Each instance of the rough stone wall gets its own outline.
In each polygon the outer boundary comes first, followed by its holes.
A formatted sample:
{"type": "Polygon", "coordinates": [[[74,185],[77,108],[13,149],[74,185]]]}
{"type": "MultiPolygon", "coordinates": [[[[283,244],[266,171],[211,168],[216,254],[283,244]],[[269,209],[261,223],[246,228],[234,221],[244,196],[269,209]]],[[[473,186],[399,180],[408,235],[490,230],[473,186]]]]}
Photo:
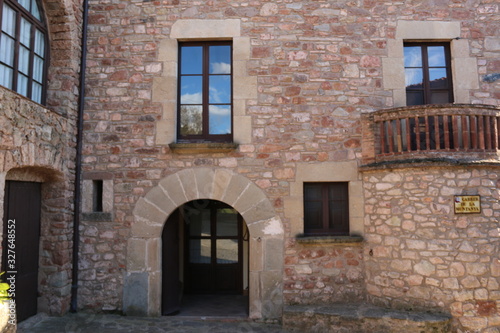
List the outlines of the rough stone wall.
{"type": "MultiPolygon", "coordinates": [[[[70,302],[73,207],[77,107],[78,103],[78,88],[81,42],[81,26],[82,8],[79,2],[46,1],[41,4],[45,11],[49,33],[50,61],[48,77],[47,106],[42,106],[0,86],[0,207],[3,207],[5,180],[13,180],[42,182],[42,201],[39,276],[39,289],[38,310],[52,314],[62,314],[68,311],[70,302]]],[[[0,212],[0,222],[3,215],[3,208],[0,212]]]]}
{"type": "Polygon", "coordinates": [[[39,309],[52,314],[61,314],[68,310],[71,281],[71,256],[72,224],[73,189],[70,182],[72,175],[68,158],[74,157],[74,151],[70,148],[72,135],[68,135],[70,128],[67,119],[6,89],[0,87],[0,107],[2,111],[0,118],[1,127],[0,132],[0,172],[3,176],[1,190],[3,204],[4,188],[4,179],[13,180],[42,182],[42,202],[39,274],[40,286],[39,309]]]}
{"type": "MultiPolygon", "coordinates": [[[[126,264],[124,251],[133,221],[133,205],[164,177],[186,168],[202,167],[225,168],[247,177],[265,191],[288,231],[287,251],[298,253],[303,249],[295,243],[284,213],[283,198],[289,195],[289,182],[295,181],[297,161],[314,163],[360,159],[360,112],[394,106],[392,93],[383,89],[382,58],[388,56],[387,42],[395,38],[397,20],[436,20],[461,22],[461,37],[468,41],[470,55],[477,56],[480,75],[498,72],[498,6],[488,1],[456,2],[402,2],[354,1],[350,2],[302,1],[276,1],[272,2],[222,1],[195,2],[186,0],[115,2],[92,0],[90,6],[89,46],[85,126],[84,168],[86,172],[108,171],[114,174],[114,201],[113,222],[84,222],[83,229],[80,307],[96,309],[121,309],[122,275],[126,264]],[[243,69],[248,75],[257,77],[258,98],[245,104],[246,114],[251,117],[251,142],[243,142],[235,152],[182,155],[172,154],[167,143],[157,144],[154,124],[162,119],[162,105],[152,102],[153,80],[168,71],[158,59],[159,47],[162,40],[168,38],[173,24],[179,19],[237,19],[241,20],[242,36],[250,38],[250,58],[243,69]]],[[[498,82],[481,82],[480,89],[471,90],[470,102],[498,105],[498,82]]],[[[312,292],[310,298],[301,301],[310,302],[317,299],[312,292]]],[[[319,261],[312,264],[316,271],[323,263],[319,261]]],[[[329,254],[334,248],[317,248],[329,254]]],[[[333,294],[323,302],[335,300],[333,294]]]]}
{"type": "Polygon", "coordinates": [[[366,297],[363,255],[363,244],[356,245],[348,244],[340,244],[336,245],[328,244],[313,245],[309,244],[289,244],[285,254],[284,291],[284,299],[286,304],[326,304],[334,302],[350,302],[355,303],[364,301],[366,297]]]}
{"type": "Polygon", "coordinates": [[[500,238],[498,223],[500,217],[498,173],[496,169],[465,167],[410,169],[388,171],[383,170],[364,173],[365,203],[365,262],[368,299],[376,304],[408,309],[436,310],[453,314],[455,327],[460,332],[495,332],[494,327],[498,328],[500,324],[500,307],[498,303],[500,298],[500,238]],[[481,214],[454,214],[454,195],[481,195],[481,214]]]}

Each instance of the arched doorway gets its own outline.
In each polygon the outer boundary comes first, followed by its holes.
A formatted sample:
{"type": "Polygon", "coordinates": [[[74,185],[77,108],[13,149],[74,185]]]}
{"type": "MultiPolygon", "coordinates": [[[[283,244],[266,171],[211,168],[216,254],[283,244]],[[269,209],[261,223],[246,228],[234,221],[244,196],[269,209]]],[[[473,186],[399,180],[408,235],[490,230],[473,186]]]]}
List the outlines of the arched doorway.
{"type": "Polygon", "coordinates": [[[249,318],[281,319],[283,305],[283,267],[284,233],[283,225],[272,204],[264,192],[249,179],[226,169],[194,168],[179,171],[164,178],[142,198],[138,200],[134,209],[134,222],[131,227],[131,233],[127,246],[127,269],[124,277],[123,298],[123,310],[126,315],[151,316],[161,316],[162,274],[162,235],[165,223],[177,208],[192,200],[205,199],[221,201],[236,209],[242,215],[249,232],[249,261],[248,265],[249,305],[249,318]]]}
{"type": "Polygon", "coordinates": [[[171,315],[179,313],[183,315],[219,316],[248,316],[248,230],[241,215],[232,207],[222,202],[215,200],[202,199],[188,202],[174,211],[165,224],[162,236],[162,315],[171,315]]]}

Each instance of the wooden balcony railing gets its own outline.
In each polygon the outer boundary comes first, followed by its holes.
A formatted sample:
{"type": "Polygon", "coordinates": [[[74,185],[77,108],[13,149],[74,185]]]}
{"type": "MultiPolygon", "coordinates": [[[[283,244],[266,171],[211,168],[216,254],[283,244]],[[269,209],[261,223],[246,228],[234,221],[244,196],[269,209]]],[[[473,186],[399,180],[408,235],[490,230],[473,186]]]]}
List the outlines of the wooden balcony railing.
{"type": "Polygon", "coordinates": [[[423,159],[456,159],[460,160],[499,159],[500,139],[500,108],[492,106],[480,105],[453,105],[431,105],[415,106],[384,110],[362,114],[363,132],[363,164],[367,164],[387,161],[423,159]]]}

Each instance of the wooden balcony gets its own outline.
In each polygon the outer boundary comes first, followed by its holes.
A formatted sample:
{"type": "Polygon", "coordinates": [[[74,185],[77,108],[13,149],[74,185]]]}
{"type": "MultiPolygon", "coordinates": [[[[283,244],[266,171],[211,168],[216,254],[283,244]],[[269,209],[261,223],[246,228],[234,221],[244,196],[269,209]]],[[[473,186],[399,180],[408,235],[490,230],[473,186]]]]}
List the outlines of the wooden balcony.
{"type": "Polygon", "coordinates": [[[431,105],[413,106],[382,110],[362,114],[363,138],[363,165],[385,165],[401,163],[436,162],[471,163],[500,163],[500,108],[487,105],[448,104],[444,105],[431,105]]]}

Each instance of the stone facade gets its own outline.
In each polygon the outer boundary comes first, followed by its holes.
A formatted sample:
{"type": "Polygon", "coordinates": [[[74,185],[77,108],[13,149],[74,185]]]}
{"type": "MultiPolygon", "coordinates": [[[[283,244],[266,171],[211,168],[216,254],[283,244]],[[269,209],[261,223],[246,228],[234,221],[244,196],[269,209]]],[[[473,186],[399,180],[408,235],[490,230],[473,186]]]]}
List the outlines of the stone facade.
{"type": "Polygon", "coordinates": [[[456,167],[394,170],[387,172],[365,172],[364,180],[366,204],[365,209],[365,258],[368,298],[376,303],[398,308],[429,309],[446,309],[465,327],[476,330],[497,326],[499,320],[497,305],[499,288],[498,255],[498,204],[499,195],[497,170],[486,168],[464,168],[456,167]],[[481,195],[482,214],[462,215],[454,214],[452,201],[455,195],[464,195],[477,194],[481,195]]]}
{"type": "Polygon", "coordinates": [[[374,1],[336,2],[319,1],[271,2],[197,2],[183,1],[108,3],[91,0],[90,11],[83,179],[97,179],[105,173],[111,199],[107,218],[97,219],[84,210],[80,270],[80,308],[95,311],[112,310],[158,314],[161,274],[159,244],[162,227],[172,210],[190,200],[205,198],[221,200],[237,208],[249,225],[251,239],[270,237],[266,246],[250,245],[250,315],[255,318],[278,318],[281,304],[327,304],[335,302],[367,302],[401,309],[430,307],[433,311],[453,314],[453,329],[460,332],[498,327],[498,246],[495,165],[488,168],[427,165],[419,170],[406,165],[396,170],[370,167],[361,168],[363,151],[370,143],[362,141],[362,113],[405,105],[403,57],[403,40],[445,40],[450,42],[455,100],[460,103],[499,106],[499,83],[485,78],[499,72],[498,5],[485,0],[470,3],[422,2],[383,3],[374,1]],[[234,88],[234,147],[176,144],[178,41],[219,40],[233,41],[234,88]],[[362,243],[340,243],[327,240],[308,242],[295,237],[303,232],[302,185],[309,181],[349,181],[350,218],[351,235],[365,237],[362,243]],[[483,209],[480,215],[462,216],[453,214],[453,194],[481,194],[483,209]],[[271,248],[276,250],[282,244],[283,256],[268,263],[271,248]],[[257,216],[252,210],[264,203],[266,216],[257,216]],[[229,196],[212,190],[213,183],[234,194],[229,196]],[[277,235],[265,228],[267,221],[274,221],[277,235]],[[244,205],[238,200],[241,190],[247,195],[244,205]],[[139,286],[139,293],[130,294],[131,287],[139,286]],[[231,186],[226,178],[241,179],[231,186]],[[272,312],[266,306],[279,307],[272,312]]]}
{"type": "MultiPolygon", "coordinates": [[[[60,316],[70,310],[71,286],[74,193],[76,130],[81,42],[81,26],[82,8],[71,2],[53,1],[43,1],[41,4],[45,12],[49,34],[50,62],[48,69],[48,77],[47,102],[45,106],[33,102],[7,89],[0,86],[0,206],[4,208],[5,182],[10,180],[42,183],[41,189],[42,200],[39,268],[38,311],[60,316]]],[[[0,213],[0,220],[3,226],[4,209],[0,213]]],[[[6,329],[11,329],[8,324],[6,329]]]]}
{"type": "MultiPolygon", "coordinates": [[[[79,260],[78,305],[81,310],[97,312],[117,311],[130,314],[159,315],[161,308],[161,232],[172,211],[193,199],[219,200],[232,206],[242,215],[249,230],[248,279],[251,319],[280,319],[284,305],[325,305],[342,302],[368,303],[402,310],[425,309],[452,315],[454,332],[494,331],[500,327],[499,261],[497,153],[470,162],[462,152],[460,163],[435,163],[430,159],[415,166],[425,153],[392,158],[390,165],[363,159],[376,154],[375,133],[367,141],[365,133],[376,125],[364,115],[383,109],[406,106],[403,57],[403,41],[446,41],[450,43],[454,99],[460,104],[490,105],[484,113],[499,115],[500,81],[495,79],[500,71],[499,6],[493,1],[474,0],[469,2],[427,1],[230,1],[113,1],[90,0],[82,169],[82,198],[79,260]],[[234,141],[225,145],[177,143],[178,42],[232,40],[233,50],[233,109],[234,141]],[[310,239],[300,236],[304,233],[303,188],[304,182],[347,182],[349,186],[349,221],[351,237],[310,239]],[[453,211],[453,197],[459,194],[481,194],[482,213],[457,216],[453,211]],[[102,181],[102,211],[94,212],[92,205],[94,181],[102,181]]],[[[56,294],[42,302],[42,310],[58,314],[67,310],[69,284],[74,146],[79,60],[80,11],[79,6],[46,1],[45,6],[52,35],[48,106],[43,109],[0,87],[1,109],[23,111],[27,120],[17,133],[10,113],[0,114],[0,121],[10,125],[0,133],[0,180],[21,175],[27,170],[46,183],[43,228],[51,236],[43,239],[42,294],[56,294]],[[11,155],[26,160],[13,165],[11,155]],[[36,113],[47,115],[42,119],[30,116],[36,113]]],[[[456,157],[453,150],[442,153],[449,159],[456,157]]]]}

